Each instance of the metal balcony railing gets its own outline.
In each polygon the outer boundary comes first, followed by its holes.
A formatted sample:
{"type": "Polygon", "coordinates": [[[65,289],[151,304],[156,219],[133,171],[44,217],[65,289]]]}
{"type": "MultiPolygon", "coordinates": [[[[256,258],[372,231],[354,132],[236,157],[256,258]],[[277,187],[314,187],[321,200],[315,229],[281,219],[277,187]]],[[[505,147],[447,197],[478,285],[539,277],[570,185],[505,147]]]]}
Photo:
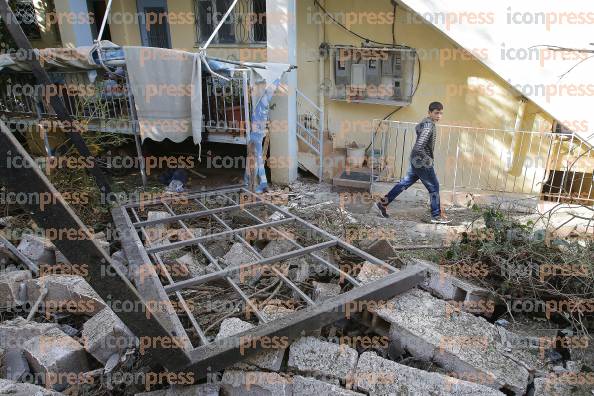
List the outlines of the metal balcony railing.
{"type": "MultiPolygon", "coordinates": [[[[548,201],[578,203],[594,205],[593,173],[594,161],[592,146],[582,140],[575,134],[529,131],[517,131],[445,125],[439,125],[435,149],[435,170],[440,181],[442,190],[449,190],[453,192],[490,192],[532,195],[548,201]]],[[[409,156],[416,137],[415,123],[376,120],[373,130],[377,132],[373,135],[369,162],[372,169],[372,180],[382,182],[398,181],[405,175],[410,163],[409,156]]]]}

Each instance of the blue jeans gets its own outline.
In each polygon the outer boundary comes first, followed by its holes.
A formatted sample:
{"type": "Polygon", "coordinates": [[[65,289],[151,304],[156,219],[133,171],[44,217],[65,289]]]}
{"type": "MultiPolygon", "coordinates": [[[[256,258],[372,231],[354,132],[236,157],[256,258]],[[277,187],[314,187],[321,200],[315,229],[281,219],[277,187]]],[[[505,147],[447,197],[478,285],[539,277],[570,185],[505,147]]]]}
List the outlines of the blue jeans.
{"type": "Polygon", "coordinates": [[[433,167],[420,167],[418,168],[410,165],[406,175],[400,182],[396,184],[388,194],[382,199],[382,203],[386,206],[390,204],[395,198],[420,179],[421,181],[428,191],[431,199],[431,213],[432,217],[437,217],[441,215],[439,189],[439,183],[433,167]]]}

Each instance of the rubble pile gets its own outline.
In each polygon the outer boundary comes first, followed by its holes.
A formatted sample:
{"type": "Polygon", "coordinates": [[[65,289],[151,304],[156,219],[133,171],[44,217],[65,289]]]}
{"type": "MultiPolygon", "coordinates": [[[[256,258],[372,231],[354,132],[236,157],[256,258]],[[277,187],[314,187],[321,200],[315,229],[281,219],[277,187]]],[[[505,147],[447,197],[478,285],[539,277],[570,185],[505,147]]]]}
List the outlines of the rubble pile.
{"type": "MultiPolygon", "coordinates": [[[[487,306],[496,304],[496,298],[485,289],[443,272],[433,263],[417,259],[399,263],[401,271],[411,265],[420,265],[427,269],[426,282],[366,312],[372,318],[370,324],[356,317],[319,328],[314,326],[291,341],[283,340],[201,379],[191,373],[169,373],[143,358],[141,341],[112,310],[111,301],[104,301],[80,274],[67,274],[50,268],[66,268],[67,259],[46,239],[29,234],[16,243],[17,249],[43,271],[36,275],[8,249],[0,247],[0,296],[2,315],[0,326],[0,394],[81,395],[133,395],[156,396],[181,395],[431,395],[592,395],[594,386],[594,345],[588,336],[580,344],[564,345],[559,335],[564,330],[552,324],[550,333],[523,332],[503,321],[494,321],[494,310],[471,309],[477,301],[487,306]]],[[[181,292],[205,331],[205,336],[217,341],[239,335],[256,327],[230,285],[199,285],[181,292]]],[[[273,277],[255,271],[246,276],[233,275],[232,280],[245,286],[267,322],[289,318],[305,306],[297,294],[273,277]],[[291,307],[282,301],[295,301],[291,307]]],[[[313,302],[324,302],[345,292],[344,285],[337,276],[321,272],[315,260],[306,256],[286,260],[287,277],[304,288],[313,302]]],[[[190,248],[162,256],[164,265],[181,270],[171,274],[174,279],[187,279],[219,270],[190,248]]],[[[255,254],[237,241],[210,241],[210,247],[222,268],[257,259],[255,254]]],[[[388,276],[388,270],[363,260],[351,274],[360,284],[368,284],[388,276]]],[[[99,235],[98,239],[119,270],[133,280],[134,276],[125,254],[99,235]]],[[[261,256],[268,257],[289,252],[296,247],[286,241],[270,239],[255,242],[261,256]]],[[[363,249],[385,261],[394,257],[395,251],[390,241],[381,238],[361,243],[363,249]]],[[[167,226],[159,225],[148,229],[146,238],[157,245],[173,243],[167,226]]],[[[330,251],[323,258],[339,266],[344,257],[330,251]]],[[[195,224],[194,236],[204,235],[206,224],[195,224]]],[[[147,215],[148,220],[168,217],[167,213],[152,212],[147,215]]],[[[343,213],[343,218],[354,224],[354,217],[343,213]]]]}

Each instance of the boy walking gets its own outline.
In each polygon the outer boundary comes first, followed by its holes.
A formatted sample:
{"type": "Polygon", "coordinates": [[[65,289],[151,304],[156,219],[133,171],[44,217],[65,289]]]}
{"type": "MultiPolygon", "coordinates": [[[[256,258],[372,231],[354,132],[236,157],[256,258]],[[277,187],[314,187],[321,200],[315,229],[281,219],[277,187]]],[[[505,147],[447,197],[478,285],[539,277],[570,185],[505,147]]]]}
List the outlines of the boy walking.
{"type": "Polygon", "coordinates": [[[410,166],[405,177],[400,182],[395,185],[389,193],[378,202],[375,206],[383,217],[388,218],[386,207],[400,194],[407,189],[417,181],[420,180],[429,192],[431,203],[431,222],[437,224],[448,224],[449,222],[442,212],[440,203],[439,188],[439,183],[434,170],[434,152],[436,137],[436,123],[440,121],[443,115],[443,105],[439,102],[432,102],[429,107],[428,117],[422,120],[415,128],[416,134],[416,142],[411,152],[410,161],[410,166]]]}

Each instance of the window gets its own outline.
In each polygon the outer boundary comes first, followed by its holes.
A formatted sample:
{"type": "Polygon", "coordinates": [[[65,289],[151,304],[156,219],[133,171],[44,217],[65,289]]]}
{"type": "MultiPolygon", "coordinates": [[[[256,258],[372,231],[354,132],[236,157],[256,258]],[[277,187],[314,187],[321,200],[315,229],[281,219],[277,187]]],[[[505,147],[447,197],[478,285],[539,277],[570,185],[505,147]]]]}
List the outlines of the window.
{"type": "Polygon", "coordinates": [[[26,36],[30,39],[41,39],[41,33],[39,25],[37,22],[37,18],[34,5],[32,0],[17,0],[14,6],[13,11],[17,20],[18,21],[26,36]]]}
{"type": "MultiPolygon", "coordinates": [[[[239,0],[235,8],[226,20],[219,30],[213,41],[216,44],[243,44],[266,43],[266,0],[239,0]]],[[[205,43],[209,38],[220,21],[233,3],[233,0],[194,0],[195,12],[196,36],[198,45],[205,43]]]]}

